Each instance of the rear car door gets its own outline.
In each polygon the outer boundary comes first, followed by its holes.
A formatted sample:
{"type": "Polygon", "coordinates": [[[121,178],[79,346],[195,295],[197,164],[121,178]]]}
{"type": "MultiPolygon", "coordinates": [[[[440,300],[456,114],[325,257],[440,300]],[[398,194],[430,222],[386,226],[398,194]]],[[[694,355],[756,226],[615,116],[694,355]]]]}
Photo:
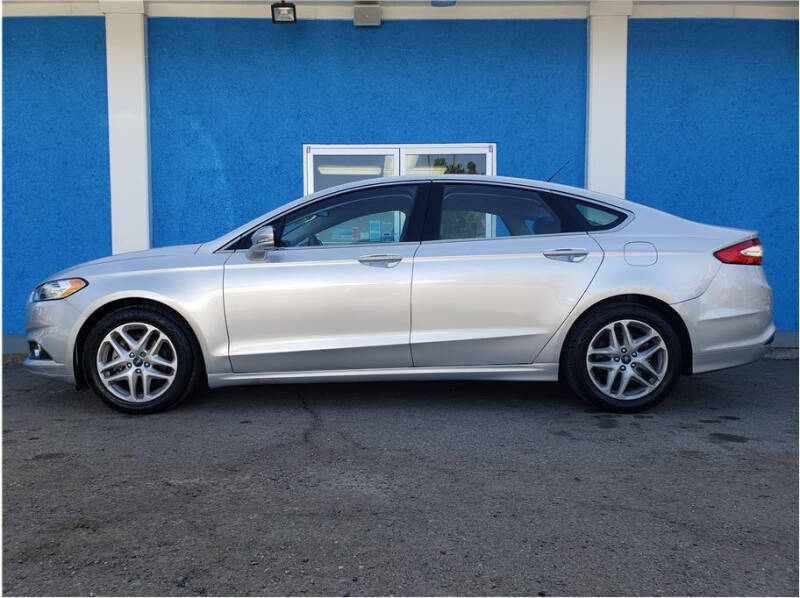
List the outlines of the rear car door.
{"type": "Polygon", "coordinates": [[[551,197],[548,193],[528,188],[503,185],[447,182],[433,184],[423,240],[415,256],[412,295],[411,349],[414,366],[474,366],[524,364],[531,363],[586,290],[603,259],[602,249],[584,230],[577,210],[551,197]]]}
{"type": "Polygon", "coordinates": [[[328,197],[294,211],[273,223],[279,240],[276,248],[260,259],[251,257],[244,242],[226,263],[224,280],[225,310],[229,334],[229,354],[234,372],[265,372],[407,367],[412,365],[409,344],[410,320],[410,291],[414,253],[418,247],[428,184],[409,183],[373,186],[328,197]]]}

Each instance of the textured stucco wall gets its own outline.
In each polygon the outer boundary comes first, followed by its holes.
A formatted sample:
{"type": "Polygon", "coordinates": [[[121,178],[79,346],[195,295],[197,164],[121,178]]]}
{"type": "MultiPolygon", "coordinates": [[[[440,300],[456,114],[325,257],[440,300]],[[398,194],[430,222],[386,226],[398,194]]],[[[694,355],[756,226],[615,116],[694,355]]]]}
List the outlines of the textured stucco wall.
{"type": "Polygon", "coordinates": [[[410,143],[497,142],[499,174],[541,178],[548,176],[566,160],[572,160],[556,180],[583,184],[586,88],[586,23],[582,20],[511,21],[389,21],[376,28],[355,28],[351,21],[302,21],[294,26],[276,26],[267,20],[153,18],[149,22],[150,94],[154,245],[206,240],[302,194],[302,143],[410,143]]]}
{"type": "Polygon", "coordinates": [[[24,326],[24,304],[34,285],[44,277],[70,265],[110,253],[110,217],[106,80],[104,23],[102,18],[4,18],[3,23],[3,329],[5,333],[22,333],[24,326]]]}
{"type": "Polygon", "coordinates": [[[629,24],[627,197],[698,221],[758,230],[765,249],[765,268],[774,292],[776,323],[779,329],[797,330],[798,188],[798,50],[797,21],[727,20],[631,20],[629,24]]]}

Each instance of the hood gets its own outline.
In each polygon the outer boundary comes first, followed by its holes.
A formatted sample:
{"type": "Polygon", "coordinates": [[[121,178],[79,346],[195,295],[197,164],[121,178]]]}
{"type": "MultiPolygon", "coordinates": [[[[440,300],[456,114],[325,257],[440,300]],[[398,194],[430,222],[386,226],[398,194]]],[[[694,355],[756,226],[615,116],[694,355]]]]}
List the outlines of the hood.
{"type": "Polygon", "coordinates": [[[196,253],[202,244],[192,244],[161,247],[147,250],[127,252],[88,261],[65,269],[47,277],[44,281],[62,278],[89,276],[93,274],[101,274],[133,270],[142,270],[162,267],[167,259],[184,258],[196,253]]]}

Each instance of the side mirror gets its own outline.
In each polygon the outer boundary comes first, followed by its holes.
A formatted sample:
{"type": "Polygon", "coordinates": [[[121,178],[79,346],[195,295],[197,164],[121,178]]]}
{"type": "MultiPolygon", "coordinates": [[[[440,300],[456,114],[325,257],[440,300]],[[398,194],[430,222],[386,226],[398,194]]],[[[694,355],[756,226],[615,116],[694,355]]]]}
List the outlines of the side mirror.
{"type": "Polygon", "coordinates": [[[268,252],[275,248],[275,238],[274,227],[267,225],[256,230],[253,234],[251,238],[252,243],[248,255],[252,259],[265,259],[268,252]]]}

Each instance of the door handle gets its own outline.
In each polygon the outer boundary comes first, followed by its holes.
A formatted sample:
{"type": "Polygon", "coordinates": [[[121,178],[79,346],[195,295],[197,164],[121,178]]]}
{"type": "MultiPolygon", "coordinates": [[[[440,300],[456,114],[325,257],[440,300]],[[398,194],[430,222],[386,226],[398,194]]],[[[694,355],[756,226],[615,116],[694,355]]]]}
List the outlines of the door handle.
{"type": "Polygon", "coordinates": [[[378,267],[385,267],[389,268],[395,266],[402,261],[403,257],[399,255],[379,254],[374,255],[369,255],[358,258],[359,262],[364,265],[378,267]]]}
{"type": "Polygon", "coordinates": [[[555,260],[571,262],[580,262],[586,258],[589,252],[585,249],[581,248],[559,248],[561,249],[544,250],[543,255],[548,258],[555,260]]]}

